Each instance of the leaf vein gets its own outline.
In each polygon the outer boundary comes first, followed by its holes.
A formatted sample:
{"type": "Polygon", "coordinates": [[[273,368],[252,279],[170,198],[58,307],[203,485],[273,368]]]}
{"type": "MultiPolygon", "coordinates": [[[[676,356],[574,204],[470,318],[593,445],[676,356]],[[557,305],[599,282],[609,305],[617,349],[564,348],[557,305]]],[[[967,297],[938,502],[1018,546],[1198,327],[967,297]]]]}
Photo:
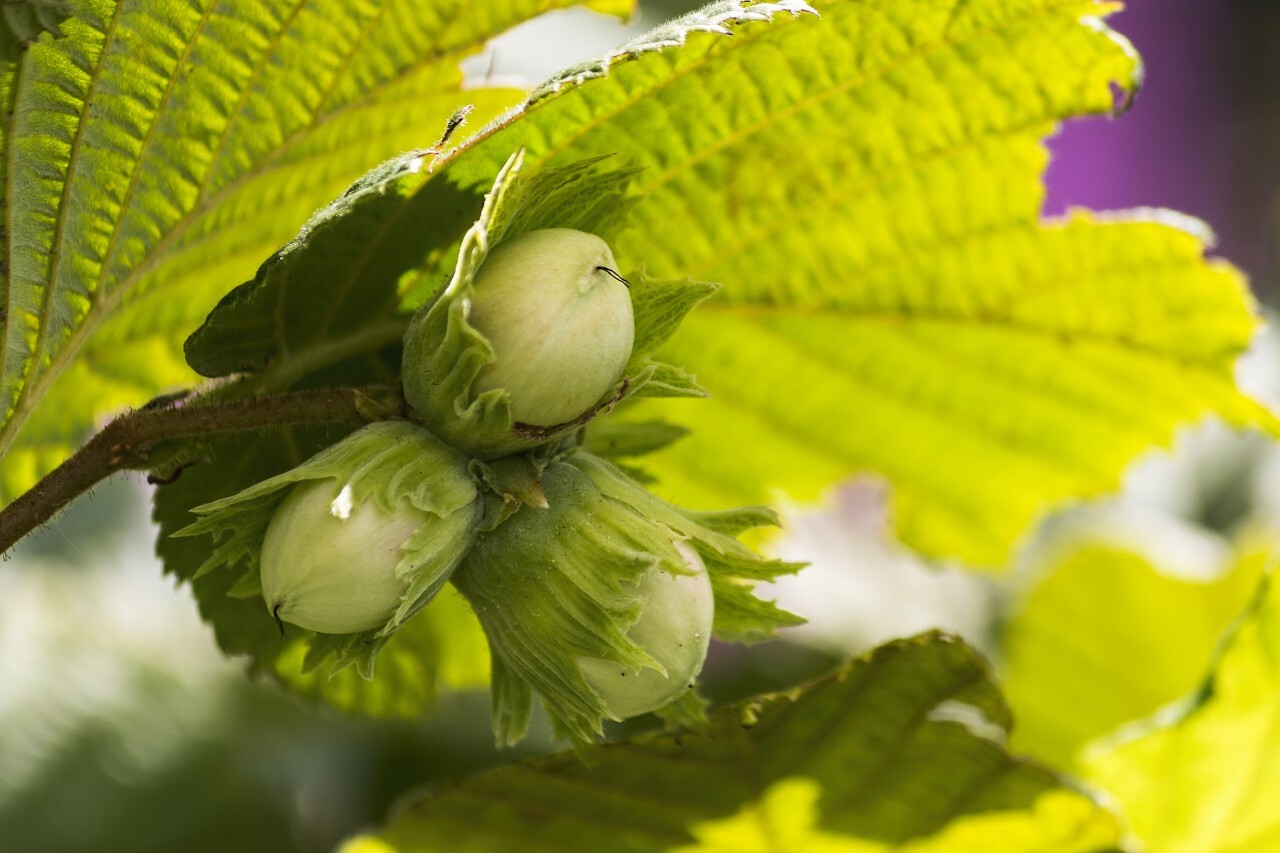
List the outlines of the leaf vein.
{"type": "Polygon", "coordinates": [[[182,55],[174,59],[174,73],[170,74],[164,93],[155,108],[145,105],[145,109],[150,113],[150,121],[137,155],[134,159],[129,181],[115,217],[107,247],[100,263],[98,278],[90,290],[90,299],[105,287],[107,273],[116,255],[119,237],[124,223],[132,209],[133,199],[149,150],[154,142],[156,129],[165,110],[170,102],[180,76],[177,71],[190,56],[195,45],[204,32],[215,6],[213,0],[207,0],[207,4],[198,23],[187,40],[182,55]]]}
{"type": "MultiPolygon", "coordinates": [[[[37,317],[38,327],[36,340],[22,373],[13,408],[14,417],[21,410],[29,394],[33,379],[49,371],[41,368],[42,354],[47,345],[55,298],[54,285],[61,262],[66,241],[63,235],[70,207],[69,203],[77,174],[82,138],[89,118],[88,110],[101,77],[101,70],[115,39],[124,2],[118,2],[113,10],[112,17],[102,32],[103,42],[89,78],[82,100],[85,105],[71,142],[67,165],[62,174],[64,181],[57,214],[53,224],[48,273],[41,296],[41,309],[37,317]]],[[[6,373],[9,354],[14,350],[6,345],[0,352],[0,377],[6,373]]],[[[6,453],[7,444],[0,442],[0,457],[6,453]]],[[[81,98],[80,93],[67,93],[76,98],[81,98]]],[[[8,141],[12,151],[16,139],[8,141]]]]}

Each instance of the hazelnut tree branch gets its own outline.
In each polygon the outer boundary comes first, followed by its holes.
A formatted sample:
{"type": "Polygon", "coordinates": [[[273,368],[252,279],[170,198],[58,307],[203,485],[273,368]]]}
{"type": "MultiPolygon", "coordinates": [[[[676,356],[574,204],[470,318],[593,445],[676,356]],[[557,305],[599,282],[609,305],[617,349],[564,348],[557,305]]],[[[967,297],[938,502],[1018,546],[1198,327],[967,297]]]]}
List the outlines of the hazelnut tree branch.
{"type": "Polygon", "coordinates": [[[270,396],[228,400],[212,400],[205,398],[166,397],[116,418],[37,484],[0,511],[0,553],[7,552],[21,537],[47,522],[76,497],[113,473],[126,470],[148,470],[153,465],[153,454],[161,444],[178,439],[279,426],[366,421],[361,412],[368,394],[378,389],[354,389],[349,388],[289,392],[270,396]]]}

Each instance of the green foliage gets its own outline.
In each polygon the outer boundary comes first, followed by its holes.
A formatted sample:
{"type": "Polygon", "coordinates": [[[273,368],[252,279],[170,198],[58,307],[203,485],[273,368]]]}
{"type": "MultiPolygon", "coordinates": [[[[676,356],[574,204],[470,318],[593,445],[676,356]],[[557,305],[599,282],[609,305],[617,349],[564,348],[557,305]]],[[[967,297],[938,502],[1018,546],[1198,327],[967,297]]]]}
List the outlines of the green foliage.
{"type": "Polygon", "coordinates": [[[586,432],[584,448],[595,455],[607,458],[643,456],[665,447],[688,434],[688,430],[660,421],[634,422],[608,418],[590,425],[586,432]]]}
{"type": "Polygon", "coordinates": [[[1152,850],[1186,853],[1274,849],[1280,836],[1280,815],[1274,807],[1280,792],[1280,754],[1276,749],[1276,722],[1280,714],[1280,586],[1269,576],[1245,618],[1230,633],[1206,682],[1178,706],[1164,710],[1107,747],[1097,749],[1084,763],[1089,777],[1116,797],[1138,837],[1152,850]]]}
{"type": "MultiPolygon", "coordinates": [[[[877,471],[892,483],[897,534],[918,551],[998,567],[1031,524],[1062,502],[1110,490],[1134,455],[1211,412],[1237,423],[1277,425],[1234,387],[1232,365],[1255,329],[1250,296],[1232,267],[1204,259],[1207,238],[1198,224],[1162,211],[1041,220],[1044,139],[1065,117],[1115,112],[1140,84],[1141,64],[1127,43],[1097,20],[1115,7],[1100,0],[829,0],[814,3],[723,0],[552,79],[504,114],[520,95],[501,89],[462,90],[458,61],[511,24],[563,0],[481,2],[33,0],[5,4],[0,50],[4,304],[0,308],[0,502],[8,501],[65,458],[97,417],[193,379],[178,343],[204,319],[185,350],[191,367],[209,377],[252,374],[220,394],[395,380],[407,318],[452,279],[461,288],[502,236],[556,224],[607,234],[631,281],[639,326],[628,401],[582,434],[587,451],[639,464],[671,500],[703,506],[758,502],[777,488],[807,499],[855,471],[877,471]],[[429,147],[465,102],[483,129],[447,151],[429,147]]],[[[1005,750],[1012,715],[974,652],[937,635],[891,644],[817,686],[716,713],[707,732],[649,736],[594,751],[588,766],[564,755],[535,760],[412,801],[372,848],[503,848],[680,850],[1099,849],[1120,843],[1114,818],[1051,772],[1005,750]]],[[[1241,595],[1248,570],[1201,587],[1160,577],[1130,554],[1091,548],[1066,556],[1009,626],[1011,698],[1029,719],[1020,747],[1063,761],[1080,760],[1082,745],[1178,694],[1241,595]]],[[[194,441],[175,458],[200,460],[155,499],[166,571],[191,584],[222,649],[302,694],[359,713],[419,715],[441,691],[488,683],[485,636],[463,600],[449,592],[409,620],[382,650],[376,680],[322,668],[305,635],[281,640],[261,603],[229,571],[200,575],[209,543],[172,537],[197,507],[284,472],[344,437],[344,429],[310,428],[194,441]]],[[[1122,801],[1138,833],[1155,848],[1185,851],[1267,846],[1280,834],[1271,808],[1277,594],[1272,584],[1233,635],[1205,689],[1132,740],[1093,754],[1078,764],[1122,801]]],[[[702,553],[717,584],[717,634],[754,640],[788,619],[748,590],[780,567],[727,549],[702,553]]],[[[528,722],[532,677],[494,657],[496,727],[508,737],[528,722]]],[[[727,538],[768,518],[750,509],[678,515],[727,538]]],[[[462,324],[443,360],[477,368],[487,350],[462,324]]],[[[526,515],[539,492],[511,471],[484,469],[526,515]]],[[[598,707],[567,721],[552,708],[560,732],[594,734],[598,707]]],[[[445,388],[452,406],[470,389],[471,373],[445,388]]],[[[692,697],[669,716],[697,720],[692,697]]],[[[483,617],[502,617],[495,594],[483,617]]]]}
{"type": "Polygon", "coordinates": [[[346,853],[422,850],[495,851],[518,847],[529,850],[724,851],[782,850],[877,851],[930,836],[951,825],[947,834],[910,850],[1092,851],[1116,845],[1118,828],[1112,816],[1043,767],[1008,754],[1001,744],[1011,720],[984,663],[972,650],[950,637],[932,634],[887,645],[835,675],[786,696],[773,696],[716,713],[706,732],[643,736],[594,751],[588,765],[569,753],[531,760],[408,800],[381,836],[348,841],[346,853]]]}
{"type": "MultiPolygon", "coordinates": [[[[261,259],[292,236],[307,217],[374,164],[396,153],[430,146],[459,105],[473,103],[482,123],[519,97],[508,89],[461,90],[460,61],[494,35],[537,12],[569,3],[540,0],[410,3],[391,0],[322,0],[318,2],[210,0],[174,4],[131,0],[68,0],[58,31],[41,33],[21,54],[6,27],[0,57],[0,93],[15,106],[3,130],[6,205],[4,346],[0,351],[0,456],[0,500],[6,502],[63,459],[98,415],[142,402],[158,391],[190,379],[178,346],[234,281],[243,281],[261,259]]],[[[596,8],[621,13],[628,5],[620,0],[595,0],[596,8]]],[[[6,13],[42,9],[48,4],[6,4],[6,13]]]]}
{"type": "Polygon", "coordinates": [[[432,601],[430,607],[405,623],[379,652],[375,679],[369,680],[353,666],[336,671],[329,666],[307,667],[305,642],[290,642],[273,662],[272,674],[297,694],[338,708],[348,713],[375,716],[419,717],[434,706],[439,693],[488,688],[490,680],[489,659],[485,636],[468,603],[449,587],[432,601]]]}
{"type": "Polygon", "coordinates": [[[1193,689],[1202,678],[1224,629],[1237,617],[1255,591],[1262,567],[1259,556],[1251,554],[1217,578],[1196,580],[1168,576],[1137,553],[1103,541],[1083,539],[1062,546],[1039,567],[1045,575],[1011,617],[1004,630],[1004,690],[1019,722],[1011,747],[1064,768],[1073,766],[1083,746],[1123,724],[1144,717],[1193,689]]]}
{"type": "Polygon", "coordinates": [[[695,14],[649,44],[622,47],[588,75],[571,74],[542,90],[517,118],[457,153],[442,179],[482,187],[515,147],[523,146],[529,168],[607,152],[644,168],[631,227],[614,248],[622,264],[643,262],[653,272],[724,282],[722,292],[693,315],[664,353],[692,369],[712,397],[710,405],[648,404],[636,417],[662,416],[697,430],[648,464],[671,499],[699,506],[761,501],[777,486],[807,498],[857,470],[882,472],[894,485],[894,515],[901,538],[922,551],[996,566],[1032,522],[1057,502],[1114,488],[1123,465],[1144,447],[1168,441],[1177,425],[1216,410],[1237,421],[1260,417],[1233,387],[1230,366],[1255,326],[1239,274],[1222,264],[1204,262],[1202,238],[1174,217],[1146,212],[1099,221],[1084,215],[1041,223],[1043,139],[1064,116],[1114,111],[1113,85],[1130,92],[1141,77],[1138,60],[1123,38],[1084,18],[1109,12],[1105,2],[868,1],[815,3],[820,15],[735,22],[728,3],[695,14]]]}
{"type": "MultiPolygon", "coordinates": [[[[1132,90],[1141,72],[1128,44],[1104,27],[1080,24],[1081,15],[1106,12],[1101,3],[867,2],[822,4],[820,20],[791,4],[715,5],[540,89],[523,107],[442,158],[429,176],[402,176],[385,187],[404,201],[376,214],[393,224],[408,213],[479,196],[518,147],[529,174],[605,154],[638,169],[615,252],[623,265],[723,282],[725,286],[667,343],[661,356],[695,372],[664,368],[649,380],[656,386],[712,393],[709,406],[659,400],[632,407],[629,417],[699,426],[692,436],[647,461],[667,497],[696,506],[757,501],[779,486],[803,498],[858,470],[879,471],[894,484],[894,516],[901,538],[926,553],[998,566],[1027,527],[1057,502],[1114,488],[1123,466],[1140,450],[1169,440],[1176,426],[1215,410],[1235,422],[1271,421],[1235,389],[1229,367],[1255,328],[1249,297],[1236,271],[1204,259],[1203,235],[1187,220],[1148,211],[1100,220],[1084,214],[1041,223],[1043,138],[1063,116],[1114,110],[1113,85],[1132,90]]],[[[399,288],[410,304],[419,304],[448,274],[459,233],[399,288]]],[[[368,244],[369,256],[400,252],[394,226],[368,244]]]]}
{"type": "Polygon", "coordinates": [[[17,40],[23,42],[30,42],[46,31],[61,36],[60,24],[70,13],[70,2],[66,0],[6,0],[3,6],[3,23],[17,40]]]}
{"type": "Polygon", "coordinates": [[[221,377],[243,372],[268,373],[255,379],[259,387],[289,387],[336,360],[390,346],[398,346],[407,320],[399,315],[399,279],[420,265],[435,246],[431,236],[456,226],[456,220],[479,208],[479,197],[463,193],[443,204],[404,206],[415,176],[424,167],[424,155],[408,155],[389,161],[351,186],[343,195],[313,216],[297,237],[266,261],[253,279],[229,292],[185,343],[187,363],[204,376],[221,377]],[[369,253],[365,248],[389,230],[394,236],[381,251],[369,253]]]}

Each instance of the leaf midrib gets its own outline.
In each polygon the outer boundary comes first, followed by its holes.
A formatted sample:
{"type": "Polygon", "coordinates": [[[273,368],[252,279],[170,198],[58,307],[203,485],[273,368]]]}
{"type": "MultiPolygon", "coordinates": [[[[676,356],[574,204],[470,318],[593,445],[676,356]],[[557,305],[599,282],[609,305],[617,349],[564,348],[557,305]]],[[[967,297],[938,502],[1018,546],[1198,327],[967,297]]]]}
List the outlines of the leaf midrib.
{"type": "MultiPolygon", "coordinates": [[[[762,300],[713,302],[699,308],[703,316],[715,312],[737,315],[747,319],[826,316],[903,325],[918,321],[1006,329],[1035,337],[1094,344],[1143,356],[1191,372],[1210,373],[1216,378],[1224,364],[1229,364],[1247,348],[1246,341],[1236,351],[1189,356],[1178,347],[1163,348],[1127,337],[1090,329],[1056,328],[1036,324],[1007,315],[1004,311],[1019,302],[1014,298],[1005,305],[974,313],[950,312],[924,306],[916,307],[905,305],[870,308],[843,306],[825,301],[816,301],[804,304],[779,304],[762,300]]],[[[1149,266],[1121,267],[1093,275],[1093,281],[1131,278],[1136,273],[1154,273],[1186,269],[1187,263],[1179,261],[1149,266]]],[[[1048,289],[1019,295],[1037,296],[1055,289],[1048,289]]],[[[1070,287],[1071,281],[1061,281],[1062,288],[1070,287]]]]}
{"type": "MultiPolygon", "coordinates": [[[[5,106],[6,113],[3,143],[5,147],[5,184],[2,190],[4,194],[0,201],[4,208],[3,240],[0,240],[0,326],[0,341],[6,341],[10,314],[12,242],[13,238],[13,217],[10,183],[15,163],[14,133],[17,113],[15,107],[22,83],[27,51],[23,47],[15,62],[9,101],[5,106]]],[[[0,352],[0,385],[2,385],[8,354],[8,346],[3,346],[4,352],[0,352]]],[[[0,405],[7,409],[7,401],[0,397],[0,405]]]]}

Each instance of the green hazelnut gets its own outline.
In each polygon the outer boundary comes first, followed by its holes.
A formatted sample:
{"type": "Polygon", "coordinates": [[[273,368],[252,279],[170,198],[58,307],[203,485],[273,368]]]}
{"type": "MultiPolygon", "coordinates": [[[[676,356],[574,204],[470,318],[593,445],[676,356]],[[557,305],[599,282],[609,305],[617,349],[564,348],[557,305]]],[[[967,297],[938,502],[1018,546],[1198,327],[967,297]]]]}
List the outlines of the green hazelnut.
{"type": "Polygon", "coordinates": [[[641,577],[637,590],[642,606],[639,618],[627,631],[627,637],[660,664],[665,672],[649,667],[634,669],[604,658],[580,657],[578,664],[584,678],[600,697],[612,717],[623,719],[662,708],[689,688],[705,662],[710,640],[714,609],[714,600],[710,578],[703,562],[695,550],[684,541],[673,543],[692,574],[677,574],[655,566],[641,577]]]}
{"type": "Polygon", "coordinates": [[[468,322],[488,340],[495,354],[493,362],[484,366],[472,385],[473,394],[500,388],[508,392],[514,422],[545,427],[569,422],[589,411],[617,384],[630,357],[634,340],[634,316],[629,290],[620,277],[610,248],[599,236],[576,230],[559,228],[532,231],[501,243],[490,253],[476,275],[468,322]]]}
{"type": "Polygon", "coordinates": [[[260,556],[262,592],[268,608],[277,619],[320,633],[336,634],[360,632],[381,627],[397,609],[410,584],[398,569],[403,559],[403,545],[425,524],[439,518],[401,501],[392,513],[370,499],[353,505],[350,488],[333,479],[307,481],[296,486],[276,510],[267,529],[260,556]]]}

